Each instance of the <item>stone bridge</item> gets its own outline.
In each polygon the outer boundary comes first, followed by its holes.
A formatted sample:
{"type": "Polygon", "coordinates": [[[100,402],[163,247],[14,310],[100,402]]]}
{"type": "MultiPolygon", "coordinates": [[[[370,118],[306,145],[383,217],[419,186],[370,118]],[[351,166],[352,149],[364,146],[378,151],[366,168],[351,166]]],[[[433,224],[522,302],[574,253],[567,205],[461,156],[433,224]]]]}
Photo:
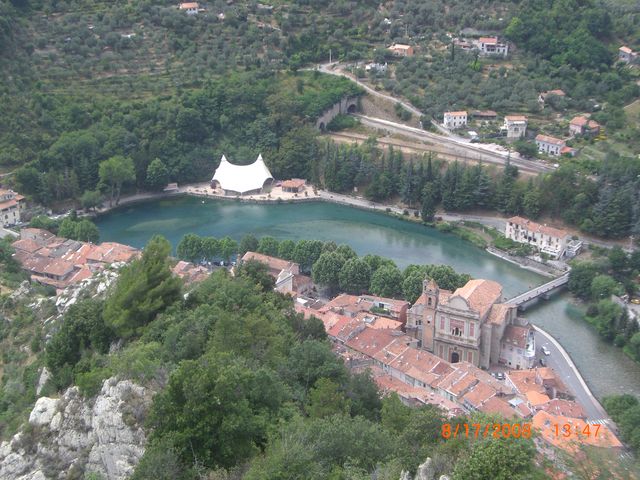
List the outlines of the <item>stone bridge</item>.
{"type": "Polygon", "coordinates": [[[518,309],[523,311],[536,302],[540,298],[548,299],[551,294],[556,291],[563,288],[567,285],[569,278],[569,272],[563,275],[517,296],[505,302],[507,305],[516,305],[518,309]]]}
{"type": "Polygon", "coordinates": [[[348,114],[355,113],[358,109],[358,96],[349,96],[342,99],[331,107],[324,111],[317,120],[315,124],[316,128],[322,131],[324,131],[329,123],[339,114],[348,114]]]}

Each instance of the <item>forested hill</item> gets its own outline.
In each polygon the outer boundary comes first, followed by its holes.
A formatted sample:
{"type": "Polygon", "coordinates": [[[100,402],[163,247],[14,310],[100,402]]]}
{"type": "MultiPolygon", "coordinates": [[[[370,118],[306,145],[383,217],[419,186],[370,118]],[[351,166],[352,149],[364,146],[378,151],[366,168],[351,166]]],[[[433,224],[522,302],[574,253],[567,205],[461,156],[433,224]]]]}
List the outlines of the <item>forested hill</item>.
{"type": "MultiPolygon", "coordinates": [[[[343,1],[279,0],[267,4],[244,0],[200,2],[204,11],[189,17],[171,0],[116,1],[88,0],[0,0],[0,116],[0,170],[19,169],[15,186],[36,201],[48,204],[78,198],[100,187],[99,164],[116,155],[131,160],[135,174],[128,188],[156,188],[168,179],[181,182],[205,179],[224,151],[235,161],[250,161],[261,151],[267,155],[276,176],[302,175],[310,179],[315,157],[314,132],[307,127],[316,114],[341,95],[355,91],[348,82],[295,72],[304,66],[333,57],[344,60],[390,60],[384,47],[395,41],[416,44],[422,55],[398,63],[394,78],[384,79],[383,88],[402,95],[434,117],[449,108],[493,108],[502,112],[537,108],[537,92],[562,86],[571,96],[576,108],[585,108],[597,101],[608,105],[597,120],[613,130],[625,125],[623,106],[638,95],[638,87],[628,71],[613,65],[620,42],[638,47],[638,4],[624,1],[566,0],[487,1],[483,0],[399,0],[383,3],[366,0],[343,1]],[[449,62],[450,37],[465,29],[503,34],[517,45],[516,54],[507,66],[488,73],[461,53],[449,62]]],[[[636,142],[633,130],[621,134],[631,144],[636,142]]]]}

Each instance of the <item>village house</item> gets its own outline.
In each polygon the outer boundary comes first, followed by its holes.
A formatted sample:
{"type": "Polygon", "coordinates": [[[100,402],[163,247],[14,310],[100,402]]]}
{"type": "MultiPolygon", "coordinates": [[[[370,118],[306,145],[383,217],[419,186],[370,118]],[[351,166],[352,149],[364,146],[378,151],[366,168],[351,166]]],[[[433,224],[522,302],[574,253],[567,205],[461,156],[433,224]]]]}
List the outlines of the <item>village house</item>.
{"type": "Polygon", "coordinates": [[[362,295],[358,296],[345,294],[341,294],[333,299],[320,309],[320,312],[333,311],[349,317],[356,317],[359,312],[366,312],[381,315],[399,321],[403,326],[407,320],[407,312],[410,305],[407,301],[369,295],[362,295]]]}
{"type": "Polygon", "coordinates": [[[632,65],[639,63],[639,56],[638,52],[634,52],[633,50],[626,46],[621,46],[618,51],[618,59],[623,62],[627,64],[632,65]]]}
{"type": "Polygon", "coordinates": [[[442,289],[432,280],[424,280],[423,285],[423,293],[409,310],[407,316],[406,332],[419,340],[421,348],[431,352],[453,364],[463,361],[484,368],[497,364],[503,364],[511,368],[530,368],[535,357],[535,345],[529,324],[517,317],[517,307],[500,303],[502,296],[502,287],[495,281],[475,279],[453,292],[442,289]]]}
{"type": "Polygon", "coordinates": [[[452,111],[450,112],[444,112],[444,117],[443,126],[451,130],[463,127],[467,125],[467,111],[452,111]]]}
{"type": "Polygon", "coordinates": [[[200,9],[199,3],[195,2],[188,2],[186,3],[180,3],[178,7],[179,10],[182,11],[186,12],[187,15],[197,15],[200,9]]]}
{"type": "Polygon", "coordinates": [[[0,226],[5,227],[17,224],[21,221],[21,215],[23,196],[18,194],[12,190],[2,189],[0,188],[0,226]]]}
{"type": "Polygon", "coordinates": [[[172,269],[173,274],[179,277],[187,284],[197,283],[198,282],[203,281],[209,277],[210,272],[205,267],[181,260],[177,262],[175,266],[172,269]]]}
{"type": "Polygon", "coordinates": [[[476,110],[471,112],[471,115],[474,119],[482,121],[491,121],[496,120],[497,116],[497,112],[496,112],[492,110],[484,110],[482,111],[476,110]]]}
{"type": "Polygon", "coordinates": [[[45,230],[33,228],[26,228],[21,230],[19,239],[12,244],[15,250],[14,257],[30,275],[31,280],[46,285],[54,287],[59,291],[92,276],[97,271],[101,270],[107,265],[117,262],[128,262],[140,255],[140,251],[131,247],[113,242],[106,242],[99,245],[58,237],[45,230]]]}
{"type": "Polygon", "coordinates": [[[295,179],[286,180],[281,183],[281,187],[283,192],[298,193],[305,190],[306,180],[294,178],[295,179]]]}
{"type": "Polygon", "coordinates": [[[505,57],[508,55],[509,47],[507,43],[503,43],[499,41],[497,37],[480,37],[478,40],[474,41],[474,44],[479,51],[481,56],[500,56],[505,57]]]}
{"type": "Polygon", "coordinates": [[[504,124],[501,129],[501,130],[506,132],[507,139],[519,139],[525,137],[526,133],[527,125],[528,121],[526,116],[518,115],[510,115],[505,117],[504,124]]]}
{"type": "Polygon", "coordinates": [[[505,236],[514,241],[531,245],[535,247],[540,251],[550,256],[555,259],[559,259],[563,257],[569,239],[569,235],[567,231],[543,225],[537,223],[521,217],[516,216],[507,220],[505,228],[505,236]]]}
{"type": "Polygon", "coordinates": [[[414,47],[409,45],[401,44],[394,44],[387,48],[396,56],[409,57],[414,55],[414,47]]]}
{"type": "Polygon", "coordinates": [[[538,97],[538,101],[543,107],[547,99],[553,96],[558,97],[565,97],[566,95],[564,91],[560,89],[554,89],[556,90],[551,90],[543,92],[540,93],[538,97]]]}
{"type": "MultiPolygon", "coordinates": [[[[440,357],[419,347],[414,337],[394,328],[376,328],[366,322],[359,312],[352,316],[344,315],[330,308],[317,310],[303,306],[296,302],[295,309],[306,318],[316,317],[322,320],[334,350],[354,372],[368,369],[383,394],[396,392],[404,403],[411,406],[434,405],[442,409],[448,417],[479,411],[487,413],[497,413],[507,418],[530,419],[537,410],[560,414],[584,415],[583,409],[573,401],[562,383],[550,369],[531,369],[516,371],[503,383],[473,364],[463,361],[451,363],[440,357]]],[[[524,330],[510,331],[515,325],[508,325],[506,335],[503,339],[506,344],[516,346],[530,338],[529,332],[524,330]]],[[[354,305],[355,296],[341,296],[341,300],[333,305],[354,305]]]]}
{"type": "Polygon", "coordinates": [[[532,425],[539,432],[542,439],[551,445],[574,454],[587,445],[603,448],[609,448],[624,449],[623,445],[607,426],[602,424],[598,427],[581,419],[551,414],[545,411],[538,411],[532,419],[532,425]],[[564,425],[568,425],[571,433],[569,437],[563,435],[563,430],[564,425]],[[559,430],[556,433],[556,425],[559,430]]]}
{"type": "Polygon", "coordinates": [[[383,64],[373,62],[366,65],[365,66],[365,71],[368,72],[384,73],[388,70],[388,66],[386,62],[383,64]]]}
{"type": "Polygon", "coordinates": [[[587,116],[582,115],[574,117],[570,122],[569,129],[571,135],[585,135],[594,136],[599,134],[600,128],[600,124],[594,120],[590,120],[587,116]]]}
{"type": "Polygon", "coordinates": [[[303,294],[313,289],[313,283],[310,277],[299,273],[300,269],[297,263],[250,251],[245,253],[241,260],[241,263],[253,260],[263,263],[268,266],[268,272],[275,280],[275,285],[274,290],[282,293],[293,294],[303,294]]]}
{"type": "Polygon", "coordinates": [[[548,135],[538,134],[535,139],[536,144],[539,152],[547,154],[553,156],[557,156],[561,155],[562,150],[566,145],[565,141],[548,135]]]}

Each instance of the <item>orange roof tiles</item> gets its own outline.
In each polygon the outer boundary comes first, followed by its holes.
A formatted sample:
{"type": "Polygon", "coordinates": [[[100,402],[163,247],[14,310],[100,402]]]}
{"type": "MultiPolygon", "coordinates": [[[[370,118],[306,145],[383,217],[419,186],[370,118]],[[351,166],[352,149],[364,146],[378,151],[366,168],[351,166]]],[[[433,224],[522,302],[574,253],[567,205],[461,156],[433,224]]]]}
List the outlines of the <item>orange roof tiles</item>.
{"type": "Polygon", "coordinates": [[[568,236],[568,232],[564,230],[539,224],[528,219],[519,216],[515,216],[508,219],[507,222],[512,223],[519,226],[524,228],[529,231],[534,232],[541,233],[552,237],[559,238],[564,238],[568,236]]]}
{"type": "Polygon", "coordinates": [[[557,398],[551,400],[548,402],[539,406],[538,408],[553,415],[559,415],[568,417],[586,419],[587,416],[585,411],[582,406],[575,402],[557,398]]]}
{"type": "Polygon", "coordinates": [[[62,277],[66,276],[74,270],[74,264],[70,262],[60,259],[52,259],[44,269],[44,273],[50,275],[62,277]]]}
{"type": "Polygon", "coordinates": [[[537,407],[546,403],[550,401],[550,398],[546,394],[538,392],[534,390],[530,390],[525,393],[525,395],[528,401],[533,407],[537,407]]]}
{"type": "Polygon", "coordinates": [[[525,394],[530,391],[535,391],[542,394],[546,393],[544,386],[536,382],[536,370],[511,370],[506,375],[507,379],[513,384],[518,393],[525,394]]]}
{"type": "Polygon", "coordinates": [[[455,116],[467,116],[467,111],[451,111],[447,112],[444,112],[444,115],[455,116]]]}
{"type": "Polygon", "coordinates": [[[283,189],[284,188],[294,188],[298,189],[302,187],[306,184],[306,180],[302,179],[294,179],[296,178],[288,180],[283,181],[281,185],[283,189]]]}
{"type": "Polygon", "coordinates": [[[531,330],[530,328],[525,326],[511,325],[507,325],[503,334],[502,341],[520,348],[526,348],[529,338],[531,330]]]}
{"type": "Polygon", "coordinates": [[[472,389],[463,396],[463,400],[469,404],[473,407],[477,409],[485,402],[496,395],[497,391],[489,385],[482,382],[478,382],[472,389]]]}
{"type": "Polygon", "coordinates": [[[626,46],[623,46],[618,49],[623,52],[628,54],[633,53],[633,50],[626,46]]]}
{"type": "Polygon", "coordinates": [[[199,8],[199,4],[196,2],[189,2],[185,3],[181,3],[179,6],[179,9],[191,9],[195,8],[195,9],[199,8]]]}
{"type": "Polygon", "coordinates": [[[34,240],[30,238],[25,238],[18,240],[11,245],[16,249],[24,251],[24,252],[33,253],[41,248],[40,244],[34,240]]]}
{"type": "Polygon", "coordinates": [[[486,44],[497,44],[498,42],[498,41],[497,37],[480,37],[479,40],[479,42],[486,44]]]}
{"type": "Polygon", "coordinates": [[[584,116],[575,116],[570,122],[571,125],[582,127],[588,124],[588,118],[584,116]]]}
{"type": "Polygon", "coordinates": [[[522,115],[507,115],[509,116],[505,116],[505,120],[512,122],[514,122],[527,121],[527,117],[522,115]]]}
{"type": "Polygon", "coordinates": [[[492,306],[487,320],[490,323],[496,325],[502,325],[507,321],[509,312],[516,307],[514,307],[509,305],[497,303],[492,306]]]}
{"type": "Polygon", "coordinates": [[[532,421],[534,428],[540,432],[541,437],[549,443],[555,446],[571,452],[578,450],[581,445],[585,444],[605,448],[623,448],[622,444],[606,425],[602,425],[598,428],[579,419],[550,414],[544,411],[538,411],[532,421]],[[568,437],[563,436],[563,425],[568,425],[571,433],[568,437]],[[558,425],[559,435],[556,435],[556,425],[558,425]],[[587,425],[589,434],[584,434],[587,430],[587,425]]]}
{"type": "Polygon", "coordinates": [[[535,138],[536,141],[541,142],[547,143],[555,145],[559,145],[563,146],[565,145],[565,141],[551,136],[540,134],[538,134],[535,138]]]}
{"type": "Polygon", "coordinates": [[[492,396],[478,407],[478,410],[485,413],[493,413],[498,414],[507,419],[514,417],[516,413],[513,407],[512,407],[504,400],[496,396],[492,396]]]}
{"type": "Polygon", "coordinates": [[[499,300],[502,294],[502,289],[501,285],[494,281],[482,279],[475,279],[468,282],[462,287],[457,289],[449,299],[449,303],[456,297],[464,298],[472,309],[480,313],[480,317],[484,317],[493,304],[499,300]]]}

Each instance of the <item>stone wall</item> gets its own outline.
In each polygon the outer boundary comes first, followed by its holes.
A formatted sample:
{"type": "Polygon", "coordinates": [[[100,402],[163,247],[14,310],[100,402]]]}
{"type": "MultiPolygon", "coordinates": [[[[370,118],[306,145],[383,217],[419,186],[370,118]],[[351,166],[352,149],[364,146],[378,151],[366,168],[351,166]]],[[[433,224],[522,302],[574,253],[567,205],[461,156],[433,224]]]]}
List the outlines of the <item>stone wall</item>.
{"type": "Polygon", "coordinates": [[[350,97],[345,97],[328,109],[323,112],[315,123],[316,128],[322,131],[326,130],[326,126],[339,114],[355,113],[358,108],[358,96],[352,96],[350,97]]]}

